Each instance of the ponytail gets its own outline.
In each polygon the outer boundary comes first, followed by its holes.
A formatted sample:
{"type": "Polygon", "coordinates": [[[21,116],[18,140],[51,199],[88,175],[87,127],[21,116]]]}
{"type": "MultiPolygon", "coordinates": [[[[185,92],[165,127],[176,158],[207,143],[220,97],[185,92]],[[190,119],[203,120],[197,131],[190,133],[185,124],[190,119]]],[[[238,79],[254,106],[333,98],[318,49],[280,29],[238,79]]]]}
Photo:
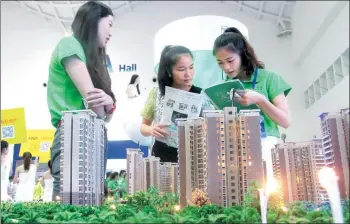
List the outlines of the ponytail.
{"type": "Polygon", "coordinates": [[[52,165],[51,160],[48,161],[48,165],[50,172],[51,175],[52,173],[52,165]]]}
{"type": "Polygon", "coordinates": [[[26,171],[28,171],[30,167],[32,156],[33,155],[29,152],[25,152],[23,153],[24,169],[26,171]]]}
{"type": "Polygon", "coordinates": [[[245,70],[248,77],[250,77],[253,72],[255,68],[266,68],[263,62],[259,61],[252,46],[238,29],[234,27],[230,27],[225,30],[214,42],[213,54],[215,55],[218,50],[222,48],[226,48],[228,50],[238,54],[241,57],[242,65],[245,70]]]}

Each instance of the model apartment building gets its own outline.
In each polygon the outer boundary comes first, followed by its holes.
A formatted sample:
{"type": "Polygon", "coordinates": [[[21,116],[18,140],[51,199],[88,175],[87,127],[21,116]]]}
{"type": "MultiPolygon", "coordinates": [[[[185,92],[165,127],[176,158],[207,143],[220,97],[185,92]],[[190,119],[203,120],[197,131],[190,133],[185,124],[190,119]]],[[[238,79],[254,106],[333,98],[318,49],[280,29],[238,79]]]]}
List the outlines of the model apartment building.
{"type": "Polygon", "coordinates": [[[127,151],[127,179],[126,177],[127,193],[130,194],[134,194],[138,191],[143,191],[144,189],[143,185],[145,176],[143,170],[144,170],[143,153],[140,149],[137,149],[129,148],[125,151],[127,151]]]}
{"type": "Polygon", "coordinates": [[[205,111],[204,114],[206,125],[205,131],[206,135],[206,141],[208,157],[208,185],[207,192],[211,202],[221,206],[230,206],[242,203],[250,183],[254,180],[259,184],[263,184],[264,174],[261,147],[260,133],[259,110],[241,110],[238,114],[235,107],[228,107],[221,111],[205,111]]]}
{"type": "Polygon", "coordinates": [[[62,204],[69,204],[89,206],[90,205],[101,205],[104,198],[104,149],[105,145],[104,138],[104,121],[97,118],[96,114],[90,110],[79,110],[77,111],[67,111],[63,112],[61,128],[61,143],[60,166],[60,182],[61,194],[60,198],[62,204]]]}
{"type": "Polygon", "coordinates": [[[320,169],[325,166],[324,151],[322,147],[322,139],[314,139],[310,141],[295,143],[290,142],[279,144],[272,150],[272,159],[274,175],[275,179],[279,182],[280,190],[278,193],[279,197],[279,202],[281,205],[290,203],[294,201],[311,201],[319,204],[328,200],[327,192],[321,187],[318,176],[320,169]]]}
{"type": "Polygon", "coordinates": [[[127,176],[126,181],[128,194],[134,194],[139,191],[147,191],[149,188],[154,187],[160,190],[160,192],[179,193],[179,186],[178,163],[160,163],[160,158],[152,156],[147,157],[143,159],[143,154],[140,149],[136,149],[128,148],[127,151],[127,176]]]}
{"type": "Polygon", "coordinates": [[[204,131],[205,125],[205,120],[202,118],[195,118],[193,119],[177,119],[179,145],[178,148],[179,177],[179,181],[180,195],[179,193],[180,201],[180,208],[187,206],[187,202],[191,200],[192,196],[192,191],[197,188],[207,192],[207,182],[208,184],[207,167],[208,162],[207,159],[207,149],[205,143],[205,135],[204,131]]]}
{"type": "Polygon", "coordinates": [[[323,113],[320,115],[322,136],[322,143],[324,151],[325,161],[326,166],[334,168],[335,172],[339,178],[338,181],[339,189],[341,198],[345,199],[345,198],[349,199],[350,192],[349,185],[349,170],[350,166],[349,141],[349,108],[343,109],[339,112],[335,113],[323,113]]]}
{"type": "Polygon", "coordinates": [[[150,188],[153,187],[160,189],[160,158],[152,156],[151,156],[143,159],[143,190],[146,191],[150,188]]]}
{"type": "Polygon", "coordinates": [[[160,189],[159,187],[160,192],[174,193],[179,195],[179,168],[178,163],[161,163],[160,166],[160,189]]]}
{"type": "Polygon", "coordinates": [[[248,188],[251,182],[255,181],[259,184],[263,184],[264,177],[260,135],[260,131],[259,110],[241,110],[238,114],[235,107],[226,107],[223,111],[219,110],[215,111],[204,111],[204,118],[190,119],[178,119],[179,145],[179,165],[180,187],[180,207],[184,207],[191,198],[192,191],[196,188],[202,189],[208,196],[212,203],[222,206],[230,206],[242,203],[248,188]],[[203,179],[205,183],[201,184],[203,179]]]}

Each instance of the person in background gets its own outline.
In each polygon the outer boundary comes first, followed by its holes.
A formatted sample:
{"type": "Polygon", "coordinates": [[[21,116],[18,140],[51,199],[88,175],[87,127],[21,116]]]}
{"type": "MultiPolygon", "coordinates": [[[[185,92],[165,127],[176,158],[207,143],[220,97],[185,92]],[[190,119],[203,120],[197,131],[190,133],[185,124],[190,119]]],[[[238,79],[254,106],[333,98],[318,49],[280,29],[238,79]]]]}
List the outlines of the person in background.
{"type": "Polygon", "coordinates": [[[116,200],[117,198],[118,200],[118,189],[119,191],[118,185],[118,181],[119,175],[118,177],[118,172],[113,172],[110,176],[110,181],[109,179],[108,185],[107,187],[109,196],[114,196],[116,200]]]}
{"type": "Polygon", "coordinates": [[[34,187],[36,183],[36,176],[37,168],[39,165],[39,159],[40,158],[36,157],[35,164],[32,164],[32,154],[29,152],[24,152],[22,156],[23,158],[23,165],[17,167],[15,171],[14,179],[14,183],[18,183],[16,193],[16,201],[32,201],[33,199],[33,193],[28,193],[30,192],[34,192],[34,187]]]}
{"type": "Polygon", "coordinates": [[[8,190],[9,178],[11,168],[11,164],[10,159],[8,155],[8,147],[9,145],[7,141],[1,140],[1,200],[4,201],[8,200],[9,196],[7,190],[8,190]]]}
{"type": "Polygon", "coordinates": [[[133,75],[132,76],[130,82],[127,88],[126,93],[129,99],[130,98],[134,98],[140,95],[140,93],[141,95],[139,85],[140,83],[140,79],[139,75],[135,74],[133,75]]]}
{"type": "MultiPolygon", "coordinates": [[[[140,130],[141,134],[146,137],[151,136],[158,138],[165,138],[169,136],[169,134],[166,129],[170,124],[162,124],[161,121],[164,102],[165,90],[166,86],[194,93],[201,94],[202,89],[193,85],[192,81],[195,73],[194,68],[192,52],[187,48],[183,46],[167,46],[162,50],[158,72],[158,87],[153,88],[150,92],[141,114],[143,118],[140,130]]],[[[159,157],[161,162],[178,162],[178,156],[177,147],[172,147],[156,139],[152,149],[152,153],[155,157],[159,157]]]]}
{"type": "MultiPolygon", "coordinates": [[[[106,66],[106,46],[112,35],[111,33],[113,24],[113,12],[108,6],[101,2],[97,1],[88,1],[79,8],[75,16],[71,28],[74,35],[62,38],[56,46],[52,54],[49,67],[49,73],[47,89],[47,100],[49,111],[51,115],[51,123],[56,129],[51,150],[52,174],[54,179],[53,186],[53,200],[57,200],[60,193],[60,128],[62,115],[62,111],[71,110],[80,110],[88,108],[97,114],[98,118],[102,119],[108,123],[112,118],[113,113],[116,108],[116,99],[111,87],[111,79],[106,66]]],[[[107,152],[107,129],[105,129],[105,155],[107,152]]],[[[104,167],[106,167],[106,158],[105,156],[104,167]]]]}
{"type": "Polygon", "coordinates": [[[122,199],[120,198],[125,198],[126,194],[127,194],[126,189],[126,172],[125,170],[121,170],[119,174],[118,185],[119,189],[118,194],[119,192],[119,198],[122,199]]]}
{"type": "Polygon", "coordinates": [[[233,98],[238,104],[238,109],[256,104],[260,109],[260,113],[262,140],[262,149],[263,159],[266,162],[267,180],[273,178],[272,160],[271,155],[271,150],[278,141],[280,136],[278,126],[285,128],[289,128],[291,121],[287,97],[292,88],[281,76],[264,68],[264,64],[258,60],[253,48],[237,28],[232,27],[225,30],[225,32],[215,39],[213,52],[221,69],[226,73],[227,80],[238,79],[242,82],[245,88],[245,92],[236,92],[241,96],[233,98]]]}
{"type": "Polygon", "coordinates": [[[44,191],[43,200],[44,202],[48,202],[52,201],[53,187],[52,167],[51,161],[50,159],[48,162],[48,167],[49,169],[44,173],[42,178],[41,179],[41,185],[45,186],[44,187],[44,191]]]}
{"type": "Polygon", "coordinates": [[[15,199],[16,191],[16,186],[17,188],[16,184],[14,184],[13,180],[13,176],[10,176],[9,179],[8,189],[7,193],[8,192],[9,199],[10,197],[13,201],[15,199]]]}
{"type": "Polygon", "coordinates": [[[106,198],[108,195],[108,190],[107,186],[108,188],[108,183],[110,179],[110,176],[112,172],[107,172],[106,175],[106,177],[104,185],[105,185],[104,188],[104,194],[106,198]]]}
{"type": "Polygon", "coordinates": [[[110,177],[112,173],[113,172],[107,172],[106,174],[105,185],[108,185],[109,180],[110,182],[110,177]]]}
{"type": "Polygon", "coordinates": [[[42,177],[40,177],[37,181],[36,185],[35,185],[33,193],[33,197],[34,201],[42,201],[43,199],[44,194],[44,190],[42,184],[41,185],[42,179],[42,177]]]}

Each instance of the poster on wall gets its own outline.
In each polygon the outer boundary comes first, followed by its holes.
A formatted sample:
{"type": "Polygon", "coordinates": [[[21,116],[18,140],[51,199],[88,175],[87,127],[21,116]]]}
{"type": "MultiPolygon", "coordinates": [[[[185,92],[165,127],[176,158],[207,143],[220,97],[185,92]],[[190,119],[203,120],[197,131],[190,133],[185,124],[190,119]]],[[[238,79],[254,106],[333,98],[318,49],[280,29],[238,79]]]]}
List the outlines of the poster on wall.
{"type": "Polygon", "coordinates": [[[1,110],[1,139],[6,141],[10,144],[19,144],[23,143],[27,141],[27,133],[25,117],[25,112],[24,108],[15,108],[11,109],[1,110]]]}
{"type": "Polygon", "coordinates": [[[39,162],[42,163],[47,163],[50,159],[50,148],[51,148],[55,132],[54,128],[47,130],[29,130],[27,131],[28,139],[26,143],[21,144],[19,156],[22,156],[24,152],[25,152],[29,151],[34,157],[39,157],[39,162]]]}

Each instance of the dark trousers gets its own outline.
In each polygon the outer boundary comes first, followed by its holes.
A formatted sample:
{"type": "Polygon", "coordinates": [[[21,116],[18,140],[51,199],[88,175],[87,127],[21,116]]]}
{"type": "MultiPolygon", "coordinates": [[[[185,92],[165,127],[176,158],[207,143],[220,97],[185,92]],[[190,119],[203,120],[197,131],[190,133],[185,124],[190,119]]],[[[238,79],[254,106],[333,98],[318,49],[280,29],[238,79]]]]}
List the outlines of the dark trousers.
{"type": "MultiPolygon", "coordinates": [[[[54,179],[53,182],[53,190],[52,201],[56,201],[57,196],[60,196],[60,161],[61,145],[60,138],[61,134],[60,125],[56,130],[54,137],[53,143],[51,149],[51,155],[52,171],[52,175],[54,179]]],[[[105,141],[105,145],[104,166],[104,174],[106,170],[108,146],[107,129],[105,129],[105,137],[104,135],[105,141]]]]}
{"type": "Polygon", "coordinates": [[[178,149],[173,147],[171,147],[164,143],[156,140],[152,148],[152,155],[160,158],[160,162],[167,162],[178,163],[178,149]]]}

